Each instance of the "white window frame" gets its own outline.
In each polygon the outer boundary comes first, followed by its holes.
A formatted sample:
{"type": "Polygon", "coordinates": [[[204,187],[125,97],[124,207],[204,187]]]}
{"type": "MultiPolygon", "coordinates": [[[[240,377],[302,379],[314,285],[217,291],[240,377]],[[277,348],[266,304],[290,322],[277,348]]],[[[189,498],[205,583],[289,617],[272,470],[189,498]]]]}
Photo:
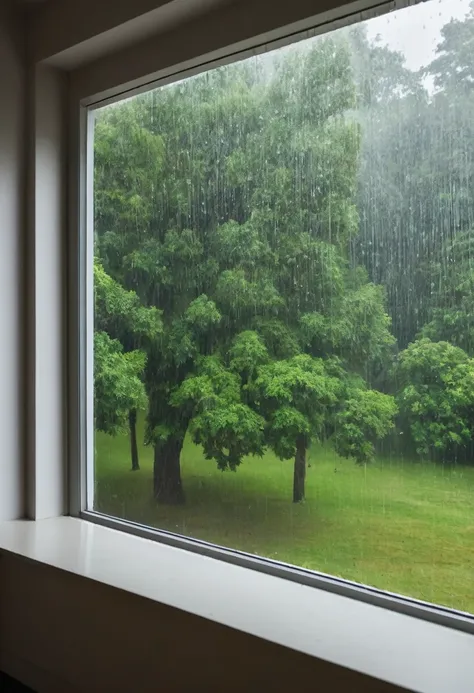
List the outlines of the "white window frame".
{"type": "Polygon", "coordinates": [[[399,9],[423,0],[403,0],[379,4],[369,0],[363,0],[339,10],[272,32],[268,35],[218,49],[182,62],[166,66],[153,73],[154,54],[147,55],[143,62],[150,67],[149,73],[130,79],[130,73],[125,71],[123,83],[116,77],[110,78],[104,70],[85,79],[84,69],[72,77],[70,88],[70,164],[70,182],[71,190],[69,211],[70,237],[68,258],[69,328],[69,363],[68,372],[69,394],[68,443],[69,473],[69,514],[86,521],[179,548],[310,586],[468,633],[474,634],[474,616],[451,609],[355,583],[316,571],[311,571],[165,531],[114,518],[89,510],[93,489],[91,466],[93,457],[92,382],[92,335],[93,331],[92,298],[92,227],[91,188],[93,159],[92,138],[87,136],[93,112],[95,108],[218,66],[288,44],[300,39],[329,32],[341,26],[362,21],[391,10],[399,9]]]}

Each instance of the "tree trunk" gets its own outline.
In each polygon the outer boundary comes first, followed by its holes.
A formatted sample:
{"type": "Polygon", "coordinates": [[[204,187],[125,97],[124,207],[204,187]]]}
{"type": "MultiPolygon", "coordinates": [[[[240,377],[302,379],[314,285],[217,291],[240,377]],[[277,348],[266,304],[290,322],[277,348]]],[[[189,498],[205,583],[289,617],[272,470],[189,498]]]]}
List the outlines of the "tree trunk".
{"type": "Polygon", "coordinates": [[[131,457],[132,467],[131,466],[132,471],[140,470],[139,461],[138,449],[137,440],[136,426],[137,418],[137,413],[136,409],[129,410],[129,422],[130,444],[131,457]]]}
{"type": "Polygon", "coordinates": [[[296,450],[294,466],[293,502],[296,503],[304,500],[305,492],[306,460],[306,441],[304,436],[299,436],[296,443],[296,450]]]}
{"type": "Polygon", "coordinates": [[[160,503],[171,505],[181,504],[185,501],[181,478],[180,467],[180,455],[184,440],[184,437],[176,436],[178,437],[170,437],[164,444],[156,445],[154,449],[154,495],[156,500],[160,503]]]}

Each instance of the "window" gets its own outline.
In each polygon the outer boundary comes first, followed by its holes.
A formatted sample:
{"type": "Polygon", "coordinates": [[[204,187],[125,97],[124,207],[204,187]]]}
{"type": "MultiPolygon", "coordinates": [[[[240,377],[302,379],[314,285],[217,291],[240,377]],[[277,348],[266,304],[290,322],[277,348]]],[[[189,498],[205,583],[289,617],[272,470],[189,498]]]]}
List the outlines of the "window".
{"type": "Polygon", "coordinates": [[[474,7],[466,0],[423,3],[176,81],[93,110],[93,199],[94,365],[94,446],[87,470],[94,489],[86,509],[474,614],[474,196],[474,7]]]}

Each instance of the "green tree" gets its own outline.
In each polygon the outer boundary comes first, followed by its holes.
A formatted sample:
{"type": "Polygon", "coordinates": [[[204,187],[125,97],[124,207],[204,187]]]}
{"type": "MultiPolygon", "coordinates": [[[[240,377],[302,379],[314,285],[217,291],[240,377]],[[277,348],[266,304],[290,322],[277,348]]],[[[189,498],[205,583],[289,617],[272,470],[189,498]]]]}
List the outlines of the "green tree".
{"type": "Polygon", "coordinates": [[[162,323],[160,313],[157,309],[143,306],[135,292],[126,290],[106,273],[99,261],[95,259],[94,266],[95,325],[96,332],[95,353],[95,399],[97,410],[96,420],[99,430],[112,433],[122,429],[122,407],[124,401],[129,401],[131,405],[127,414],[130,439],[132,470],[139,470],[139,461],[136,428],[138,409],[145,410],[147,401],[143,383],[139,389],[134,379],[140,377],[143,381],[146,359],[145,351],[162,332],[162,323]],[[111,383],[114,373],[113,364],[117,365],[117,381],[107,395],[106,386],[111,383]],[[119,391],[125,396],[121,401],[117,399],[119,391]],[[112,416],[108,425],[106,416],[107,411],[112,416]],[[113,401],[117,400],[117,407],[114,415],[113,401]],[[103,405],[99,398],[105,395],[106,400],[103,405]],[[121,422],[117,428],[116,420],[121,422]]]}
{"type": "Polygon", "coordinates": [[[399,345],[403,347],[413,340],[427,318],[427,298],[429,301],[429,286],[420,285],[420,265],[429,260],[438,247],[437,243],[441,236],[435,233],[435,225],[443,219],[436,198],[438,191],[433,184],[433,170],[437,170],[439,162],[433,166],[432,150],[439,135],[430,111],[429,96],[421,75],[407,68],[402,54],[381,44],[380,39],[369,40],[365,25],[348,30],[357,88],[357,105],[356,116],[360,122],[362,134],[360,165],[358,173],[358,206],[360,217],[360,231],[354,242],[354,249],[357,260],[367,268],[371,281],[386,286],[388,311],[393,321],[393,329],[399,345]]]}
{"type": "MultiPolygon", "coordinates": [[[[443,27],[434,60],[422,70],[415,72],[407,68],[403,55],[382,45],[379,40],[369,40],[364,25],[348,30],[358,95],[357,115],[362,127],[361,164],[359,170],[359,192],[360,232],[354,243],[357,260],[367,267],[371,281],[387,286],[388,307],[399,346],[403,348],[413,341],[430,317],[437,285],[436,267],[453,238],[472,229],[474,221],[473,183],[474,167],[474,63],[471,49],[474,39],[474,13],[473,4],[465,19],[452,21],[443,27]]],[[[452,272],[453,268],[444,263],[444,270],[452,272]]]]}
{"type": "MultiPolygon", "coordinates": [[[[351,243],[359,229],[356,202],[360,128],[353,116],[355,92],[348,42],[335,34],[272,55],[214,70],[99,112],[96,134],[96,223],[97,251],[107,273],[126,288],[135,290],[143,305],[156,307],[162,313],[163,333],[148,347],[145,380],[148,397],[147,441],[154,446],[154,493],[159,502],[178,503],[185,500],[180,469],[180,453],[187,430],[221,468],[236,468],[245,454],[260,454],[266,445],[277,446],[272,426],[276,405],[268,394],[265,407],[253,399],[252,388],[260,376],[287,368],[297,378],[298,367],[314,384],[318,368],[328,369],[337,356],[341,361],[340,380],[355,371],[371,382],[374,372],[394,347],[382,293],[351,260],[351,243]],[[250,372],[241,366],[249,354],[235,351],[241,345],[266,350],[268,362],[250,372]],[[133,203],[135,189],[141,200],[133,203]]],[[[308,418],[311,434],[317,437],[317,426],[305,404],[306,394],[300,394],[298,413],[308,418]]],[[[322,407],[321,417],[330,419],[330,401],[322,407]]],[[[333,382],[327,374],[328,400],[333,382]]],[[[308,400],[318,394],[309,387],[308,400]]]]}
{"type": "Polygon", "coordinates": [[[421,335],[435,341],[448,341],[461,348],[470,356],[474,356],[474,234],[470,231],[456,234],[451,242],[445,243],[437,261],[432,263],[430,274],[433,288],[432,293],[430,321],[423,327],[421,335]]]}
{"type": "Polygon", "coordinates": [[[472,91],[474,84],[474,58],[473,54],[474,38],[474,2],[470,1],[470,11],[464,19],[453,19],[442,28],[442,39],[437,48],[437,55],[428,68],[428,72],[434,76],[434,84],[438,89],[457,92],[459,95],[466,91],[472,91]]]}
{"type": "Polygon", "coordinates": [[[396,409],[393,397],[368,389],[362,377],[347,372],[338,357],[322,358],[300,353],[286,359],[273,359],[260,334],[254,331],[244,331],[236,337],[228,353],[228,368],[219,360],[209,356],[199,364],[197,373],[188,377],[174,393],[173,402],[175,406],[189,406],[190,429],[194,442],[203,446],[206,457],[216,459],[221,469],[236,469],[245,454],[261,454],[268,445],[280,459],[294,459],[293,502],[304,500],[308,449],[312,443],[332,439],[338,452],[361,463],[371,462],[374,454],[374,442],[385,437],[392,427],[396,409]]]}
{"type": "Polygon", "coordinates": [[[215,459],[220,470],[235,470],[240,463],[243,456],[250,454],[263,454],[265,442],[264,434],[265,420],[242,400],[242,385],[239,375],[225,366],[221,359],[215,356],[201,357],[197,365],[196,374],[186,378],[170,399],[173,405],[187,411],[190,422],[190,432],[195,443],[202,445],[206,459],[215,459]]]}
{"type": "Polygon", "coordinates": [[[97,430],[113,435],[127,430],[129,421],[129,411],[134,410],[145,409],[147,402],[146,393],[142,378],[145,365],[146,357],[144,353],[140,351],[123,352],[123,348],[119,341],[111,339],[105,332],[97,331],[94,336],[94,408],[95,426],[97,430]]]}
{"type": "MultiPolygon", "coordinates": [[[[94,269],[95,295],[95,315],[96,329],[103,330],[114,339],[118,339],[127,352],[137,348],[146,349],[161,330],[160,314],[155,308],[147,309],[133,291],[126,292],[121,285],[123,281],[122,259],[133,247],[130,242],[136,232],[146,237],[151,221],[153,209],[152,203],[156,172],[160,170],[163,158],[163,144],[160,138],[155,136],[141,125],[146,114],[141,103],[132,102],[97,112],[95,124],[95,156],[98,163],[94,169],[95,251],[114,278],[108,275],[100,263],[96,262],[94,269]]],[[[132,470],[139,470],[139,459],[136,427],[137,421],[137,409],[132,407],[128,414],[132,470]]],[[[137,288],[132,284],[126,288],[132,289],[137,288]]]]}
{"type": "Polygon", "coordinates": [[[398,408],[394,398],[386,394],[365,387],[363,382],[356,380],[348,384],[343,402],[335,418],[335,428],[333,436],[334,446],[336,450],[341,456],[355,459],[360,465],[373,461],[375,453],[375,444],[384,438],[394,427],[394,419],[398,412],[398,408]]]}
{"type": "Polygon", "coordinates": [[[294,458],[293,503],[304,500],[307,459],[307,451],[312,441],[323,440],[330,413],[334,410],[340,394],[342,380],[331,374],[331,363],[319,358],[314,358],[307,354],[300,354],[289,359],[274,361],[260,367],[254,385],[255,397],[267,423],[267,437],[270,445],[280,459],[294,458]]]}
{"type": "Polygon", "coordinates": [[[469,443],[474,432],[474,361],[461,349],[447,342],[433,342],[426,337],[413,343],[400,354],[397,367],[397,376],[399,384],[398,402],[402,416],[406,419],[418,453],[422,455],[434,455],[451,456],[469,443]]]}

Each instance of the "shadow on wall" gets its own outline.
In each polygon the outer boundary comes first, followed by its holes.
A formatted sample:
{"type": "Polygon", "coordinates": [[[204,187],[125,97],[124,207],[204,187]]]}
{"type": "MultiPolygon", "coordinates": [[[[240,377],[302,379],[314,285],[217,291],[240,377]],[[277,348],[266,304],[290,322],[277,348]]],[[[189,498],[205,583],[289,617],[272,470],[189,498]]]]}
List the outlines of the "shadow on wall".
{"type": "Polygon", "coordinates": [[[33,689],[28,688],[22,684],[1,672],[0,673],[0,691],[3,693],[34,693],[33,689]]]}

